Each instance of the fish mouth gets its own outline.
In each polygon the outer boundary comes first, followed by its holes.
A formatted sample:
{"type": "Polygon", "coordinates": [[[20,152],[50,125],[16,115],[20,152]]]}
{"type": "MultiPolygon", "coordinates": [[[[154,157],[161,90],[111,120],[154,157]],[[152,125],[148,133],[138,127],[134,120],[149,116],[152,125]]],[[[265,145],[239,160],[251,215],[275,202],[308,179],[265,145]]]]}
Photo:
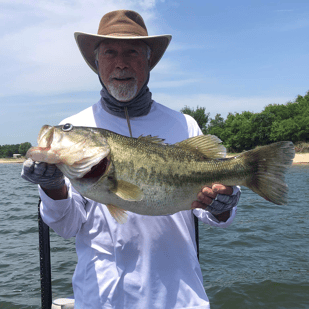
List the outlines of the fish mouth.
{"type": "Polygon", "coordinates": [[[79,178],[79,180],[83,180],[84,179],[90,181],[91,183],[95,183],[96,182],[109,171],[110,167],[111,160],[110,159],[110,155],[104,157],[99,163],[91,167],[90,171],[86,173],[83,177],[79,178]]]}

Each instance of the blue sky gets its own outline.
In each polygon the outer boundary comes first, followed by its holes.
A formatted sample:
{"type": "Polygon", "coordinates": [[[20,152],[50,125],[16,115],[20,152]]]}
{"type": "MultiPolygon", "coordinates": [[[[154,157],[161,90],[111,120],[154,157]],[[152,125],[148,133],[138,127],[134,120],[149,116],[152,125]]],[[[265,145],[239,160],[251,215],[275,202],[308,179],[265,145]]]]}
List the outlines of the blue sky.
{"type": "Polygon", "coordinates": [[[38,132],[43,124],[55,125],[65,118],[97,102],[99,98],[100,85],[97,77],[84,61],[77,48],[73,34],[76,31],[96,33],[99,22],[102,16],[109,11],[119,9],[134,9],[143,16],[150,35],[161,34],[171,34],[173,38],[169,48],[160,62],[151,73],[149,87],[155,100],[171,108],[179,110],[185,106],[195,107],[204,106],[213,118],[218,112],[225,117],[228,112],[240,112],[244,111],[259,112],[267,105],[273,103],[283,104],[294,100],[299,94],[304,96],[309,89],[309,1],[262,0],[258,1],[236,0],[209,1],[205,0],[127,0],[123,1],[109,0],[45,0],[41,1],[19,0],[0,0],[0,64],[1,68],[0,81],[0,145],[20,143],[28,141],[35,145],[38,132]]]}

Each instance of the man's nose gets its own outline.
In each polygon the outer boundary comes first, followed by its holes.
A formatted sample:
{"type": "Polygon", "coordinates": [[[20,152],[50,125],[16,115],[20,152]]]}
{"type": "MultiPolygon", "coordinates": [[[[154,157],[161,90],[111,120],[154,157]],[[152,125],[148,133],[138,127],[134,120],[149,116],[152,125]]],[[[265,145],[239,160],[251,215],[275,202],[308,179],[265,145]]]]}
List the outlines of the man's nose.
{"type": "Polygon", "coordinates": [[[129,68],[128,67],[128,61],[127,57],[126,57],[122,55],[118,55],[116,59],[116,66],[121,69],[129,68]]]}

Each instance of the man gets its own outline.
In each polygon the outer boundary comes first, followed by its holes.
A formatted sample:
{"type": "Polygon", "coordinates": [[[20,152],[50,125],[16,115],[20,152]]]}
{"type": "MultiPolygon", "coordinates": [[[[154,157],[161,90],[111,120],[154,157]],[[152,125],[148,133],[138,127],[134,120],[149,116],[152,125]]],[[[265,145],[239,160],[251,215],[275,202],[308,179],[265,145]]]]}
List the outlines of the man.
{"type": "MultiPolygon", "coordinates": [[[[124,224],[118,224],[110,214],[105,206],[81,196],[55,166],[28,160],[23,165],[22,177],[34,183],[40,184],[39,190],[42,201],[41,206],[41,214],[44,221],[60,235],[66,238],[75,236],[78,261],[73,278],[75,308],[136,308],[140,309],[163,308],[209,308],[209,302],[203,287],[203,278],[196,254],[196,246],[194,234],[194,215],[204,222],[214,226],[225,227],[231,223],[236,213],[236,206],[240,193],[238,187],[228,187],[218,184],[212,187],[205,187],[198,194],[198,201],[193,201],[191,206],[194,210],[182,211],[170,216],[143,216],[129,212],[128,221],[124,224]]],[[[148,87],[149,73],[162,57],[171,39],[170,35],[148,36],[142,17],[135,12],[121,10],[108,13],[102,19],[99,26],[98,35],[75,33],[77,44],[86,62],[99,77],[102,84],[101,98],[99,102],[79,113],[62,121],[61,124],[70,123],[74,125],[103,128],[128,136],[152,135],[164,138],[167,143],[175,143],[190,137],[203,134],[193,118],[170,109],[152,100],[148,87]]]]}

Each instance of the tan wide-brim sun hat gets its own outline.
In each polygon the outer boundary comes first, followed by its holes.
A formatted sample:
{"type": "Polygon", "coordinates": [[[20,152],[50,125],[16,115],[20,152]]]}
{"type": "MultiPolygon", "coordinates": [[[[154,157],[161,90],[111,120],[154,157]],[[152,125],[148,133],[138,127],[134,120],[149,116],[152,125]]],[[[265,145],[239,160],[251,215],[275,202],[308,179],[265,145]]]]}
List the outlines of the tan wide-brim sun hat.
{"type": "Polygon", "coordinates": [[[170,42],[172,37],[171,35],[166,35],[148,36],[148,32],[142,17],[137,12],[126,10],[119,10],[110,12],[103,16],[100,22],[97,35],[80,32],[75,32],[74,34],[77,44],[82,55],[86,62],[95,73],[98,73],[95,61],[95,56],[94,51],[102,41],[106,39],[125,40],[141,40],[147,44],[151,48],[150,66],[150,70],[152,70],[162,57],[170,42]]]}

